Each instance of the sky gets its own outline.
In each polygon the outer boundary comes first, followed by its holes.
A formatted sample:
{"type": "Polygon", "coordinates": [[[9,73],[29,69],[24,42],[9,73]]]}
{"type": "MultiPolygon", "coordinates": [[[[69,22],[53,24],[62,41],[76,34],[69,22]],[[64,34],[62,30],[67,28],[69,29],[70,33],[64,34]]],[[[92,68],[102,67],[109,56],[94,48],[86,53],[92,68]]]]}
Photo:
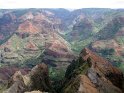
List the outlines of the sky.
{"type": "Polygon", "coordinates": [[[6,9],[21,8],[65,8],[72,9],[87,8],[124,8],[124,0],[0,0],[0,9],[6,9]]]}

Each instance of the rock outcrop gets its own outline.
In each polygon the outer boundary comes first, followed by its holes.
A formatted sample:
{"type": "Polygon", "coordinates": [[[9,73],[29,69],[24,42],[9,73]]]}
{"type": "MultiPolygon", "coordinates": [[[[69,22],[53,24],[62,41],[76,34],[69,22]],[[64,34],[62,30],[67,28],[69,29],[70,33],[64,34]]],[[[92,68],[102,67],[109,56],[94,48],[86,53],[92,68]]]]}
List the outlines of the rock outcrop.
{"type": "Polygon", "coordinates": [[[2,93],[24,93],[24,92],[26,89],[26,87],[23,80],[23,77],[20,71],[17,71],[13,76],[9,82],[8,85],[8,87],[11,87],[2,93]]]}
{"type": "Polygon", "coordinates": [[[84,48],[80,54],[79,59],[78,59],[71,64],[68,68],[66,72],[65,79],[66,77],[65,84],[64,82],[63,88],[61,93],[122,93],[123,87],[123,79],[124,81],[123,73],[118,69],[114,67],[107,61],[98,55],[89,50],[90,49],[84,48]]]}
{"type": "MultiPolygon", "coordinates": [[[[87,48],[84,48],[80,54],[79,58],[76,60],[75,60],[69,65],[65,74],[65,79],[61,82],[62,84],[63,85],[59,87],[59,93],[123,93],[124,86],[124,80],[123,73],[118,69],[113,66],[107,61],[87,48]]],[[[8,85],[8,89],[3,93],[40,93],[45,92],[56,93],[52,86],[49,76],[48,71],[48,66],[43,63],[38,65],[37,65],[26,75],[22,75],[20,71],[17,71],[9,81],[8,85]],[[40,90],[36,92],[35,92],[36,90],[40,90]],[[43,92],[40,92],[41,91],[43,92]]],[[[57,91],[58,93],[58,90],[57,91]]]]}
{"type": "Polygon", "coordinates": [[[54,92],[54,91],[51,86],[51,84],[49,78],[48,69],[47,64],[46,66],[43,62],[42,64],[40,64],[36,66],[31,70],[30,74],[30,78],[31,82],[30,89],[31,91],[36,90],[44,91],[51,92],[49,91],[53,92],[54,92]]]}
{"type": "Polygon", "coordinates": [[[6,88],[8,84],[8,80],[12,77],[15,72],[19,70],[22,74],[22,75],[26,75],[30,70],[29,68],[18,68],[14,66],[10,67],[7,66],[0,68],[0,89],[1,91],[5,89],[6,89],[6,88]]]}
{"type": "Polygon", "coordinates": [[[8,89],[2,93],[26,93],[24,92],[29,93],[30,93],[31,92],[28,92],[25,91],[30,91],[41,90],[36,92],[32,92],[31,93],[41,93],[43,92],[39,92],[41,91],[45,92],[45,91],[54,93],[55,91],[52,89],[48,74],[48,67],[43,63],[41,64],[40,64],[34,67],[29,74],[25,75],[22,75],[20,71],[17,71],[12,77],[9,81],[8,84],[8,89]]]}

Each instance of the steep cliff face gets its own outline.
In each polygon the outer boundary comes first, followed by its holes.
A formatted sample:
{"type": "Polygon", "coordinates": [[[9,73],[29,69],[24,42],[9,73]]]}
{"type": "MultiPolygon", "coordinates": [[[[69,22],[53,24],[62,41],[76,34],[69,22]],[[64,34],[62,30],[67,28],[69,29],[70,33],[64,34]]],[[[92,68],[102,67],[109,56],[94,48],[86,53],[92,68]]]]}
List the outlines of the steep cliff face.
{"type": "Polygon", "coordinates": [[[120,70],[114,67],[107,61],[101,57],[89,50],[90,49],[84,48],[86,49],[83,49],[78,60],[74,61],[68,68],[65,76],[66,80],[63,87],[62,92],[63,93],[76,93],[74,92],[81,93],[89,93],[93,92],[94,93],[122,93],[123,87],[123,78],[124,80],[123,74],[120,70]]]}

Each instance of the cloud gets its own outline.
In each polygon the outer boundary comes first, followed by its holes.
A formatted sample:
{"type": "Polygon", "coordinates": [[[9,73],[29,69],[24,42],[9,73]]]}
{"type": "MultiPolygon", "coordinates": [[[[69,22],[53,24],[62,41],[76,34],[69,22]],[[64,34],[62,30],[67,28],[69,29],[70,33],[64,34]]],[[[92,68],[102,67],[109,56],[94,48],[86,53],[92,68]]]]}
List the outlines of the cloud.
{"type": "Polygon", "coordinates": [[[0,0],[0,8],[93,8],[95,7],[98,8],[96,7],[101,8],[124,8],[124,0],[0,0]]]}

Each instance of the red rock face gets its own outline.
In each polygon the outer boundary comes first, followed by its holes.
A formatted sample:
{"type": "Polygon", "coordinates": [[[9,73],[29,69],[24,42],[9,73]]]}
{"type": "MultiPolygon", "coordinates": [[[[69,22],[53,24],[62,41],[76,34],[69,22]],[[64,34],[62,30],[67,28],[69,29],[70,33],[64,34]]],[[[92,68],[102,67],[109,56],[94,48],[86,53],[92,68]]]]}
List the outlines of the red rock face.
{"type": "Polygon", "coordinates": [[[123,84],[122,80],[123,82],[123,73],[118,69],[112,66],[108,61],[96,54],[90,50],[86,48],[84,48],[81,53],[80,56],[83,58],[81,59],[88,60],[89,57],[91,59],[91,63],[94,69],[96,69],[96,71],[99,70],[105,75],[105,77],[109,79],[113,84],[122,89],[123,84]]]}
{"type": "Polygon", "coordinates": [[[52,53],[52,51],[58,53],[55,55],[59,54],[57,55],[60,56],[60,57],[64,55],[66,56],[66,54],[68,54],[70,52],[67,45],[64,45],[66,44],[57,40],[54,40],[49,48],[49,51],[50,49],[52,53]]]}
{"type": "Polygon", "coordinates": [[[34,44],[31,42],[29,42],[26,47],[26,49],[34,49],[32,50],[38,49],[35,44],[34,44]]]}
{"type": "Polygon", "coordinates": [[[50,12],[46,12],[46,13],[41,11],[33,12],[29,10],[30,11],[25,12],[19,15],[17,11],[17,13],[15,12],[5,13],[1,19],[0,17],[0,39],[2,40],[6,39],[6,37],[11,35],[15,32],[19,32],[20,34],[24,33],[35,34],[41,32],[52,31],[56,29],[57,27],[58,29],[58,24],[60,24],[60,21],[56,18],[54,18],[52,13],[50,12]],[[50,18],[51,17],[53,18],[50,18]]]}
{"type": "Polygon", "coordinates": [[[35,34],[39,32],[38,28],[35,26],[29,21],[25,21],[25,22],[19,25],[18,31],[21,32],[26,33],[30,33],[35,34]]]}
{"type": "Polygon", "coordinates": [[[52,34],[50,35],[52,39],[51,40],[50,42],[46,43],[46,49],[45,54],[51,56],[55,58],[68,58],[72,60],[74,57],[74,55],[69,46],[69,42],[68,44],[64,39],[61,39],[61,37],[54,33],[55,34],[52,34]]]}

